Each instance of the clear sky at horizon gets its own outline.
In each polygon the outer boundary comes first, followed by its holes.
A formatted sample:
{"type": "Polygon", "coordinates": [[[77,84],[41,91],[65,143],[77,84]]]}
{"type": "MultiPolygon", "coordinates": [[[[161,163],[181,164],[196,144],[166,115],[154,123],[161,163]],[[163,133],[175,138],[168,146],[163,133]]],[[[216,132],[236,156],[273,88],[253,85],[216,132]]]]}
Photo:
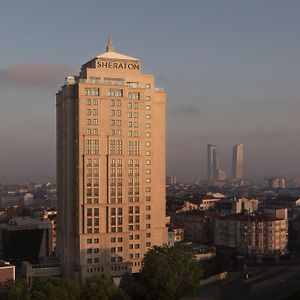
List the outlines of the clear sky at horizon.
{"type": "Polygon", "coordinates": [[[300,120],[300,2],[287,0],[217,1],[188,0],[116,1],[20,0],[2,1],[0,13],[0,35],[1,45],[0,68],[0,178],[55,178],[55,93],[67,75],[79,73],[80,65],[104,51],[109,27],[112,31],[113,43],[117,51],[141,59],[143,71],[157,75],[157,85],[165,88],[168,93],[168,110],[167,165],[169,174],[187,180],[199,175],[204,179],[206,172],[206,144],[211,143],[218,146],[219,165],[229,173],[230,169],[232,145],[244,142],[246,173],[248,178],[268,176],[300,176],[300,120]]]}

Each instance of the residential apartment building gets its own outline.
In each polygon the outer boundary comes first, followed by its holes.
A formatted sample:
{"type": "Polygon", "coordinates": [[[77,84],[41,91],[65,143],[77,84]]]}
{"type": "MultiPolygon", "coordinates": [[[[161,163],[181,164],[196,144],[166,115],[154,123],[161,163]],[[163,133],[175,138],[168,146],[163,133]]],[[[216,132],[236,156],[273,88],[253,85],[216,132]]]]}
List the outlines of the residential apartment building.
{"type": "Polygon", "coordinates": [[[236,252],[251,256],[276,256],[284,254],[287,252],[288,233],[288,223],[286,219],[282,218],[277,218],[272,216],[260,214],[233,214],[231,215],[221,216],[215,219],[215,245],[230,248],[236,252]]]}

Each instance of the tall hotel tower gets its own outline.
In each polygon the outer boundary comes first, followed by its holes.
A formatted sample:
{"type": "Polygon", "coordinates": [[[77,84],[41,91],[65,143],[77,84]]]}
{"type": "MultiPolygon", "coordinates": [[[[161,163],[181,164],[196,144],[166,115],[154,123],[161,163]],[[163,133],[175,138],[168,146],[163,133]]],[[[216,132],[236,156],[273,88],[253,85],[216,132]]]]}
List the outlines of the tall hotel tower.
{"type": "Polygon", "coordinates": [[[238,144],[233,147],[232,166],[232,175],[233,179],[239,180],[243,180],[243,144],[238,144]]]}
{"type": "Polygon", "coordinates": [[[79,76],[69,76],[57,94],[56,102],[57,108],[57,176],[58,192],[57,251],[63,265],[65,275],[83,283],[86,277],[102,272],[110,276],[118,277],[128,271],[139,272],[144,254],[151,246],[166,244],[167,232],[165,221],[165,118],[166,94],[162,89],[156,88],[154,75],[141,73],[141,65],[138,59],[115,52],[109,37],[106,52],[89,61],[82,66],[79,76]]]}

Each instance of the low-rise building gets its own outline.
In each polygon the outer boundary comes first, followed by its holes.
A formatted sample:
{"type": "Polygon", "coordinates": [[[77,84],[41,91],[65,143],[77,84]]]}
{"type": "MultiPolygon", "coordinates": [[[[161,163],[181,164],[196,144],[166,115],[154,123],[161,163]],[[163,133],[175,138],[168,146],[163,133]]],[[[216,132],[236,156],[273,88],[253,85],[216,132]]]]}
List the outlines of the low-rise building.
{"type": "Polygon", "coordinates": [[[32,285],[32,282],[34,278],[43,277],[62,277],[63,273],[62,266],[56,258],[54,258],[42,262],[34,263],[34,264],[27,261],[23,261],[21,267],[21,275],[26,281],[29,287],[33,286],[32,285]]]}
{"type": "Polygon", "coordinates": [[[278,256],[287,253],[288,233],[288,223],[286,219],[262,214],[233,214],[231,215],[221,216],[215,219],[215,245],[230,248],[236,252],[239,253],[250,256],[278,256]]]}
{"type": "Polygon", "coordinates": [[[212,211],[192,210],[187,212],[177,213],[174,217],[174,224],[184,229],[184,240],[204,244],[209,244],[213,242],[214,233],[214,220],[215,216],[220,215],[212,211]]]}
{"type": "Polygon", "coordinates": [[[2,258],[11,262],[17,263],[17,264],[24,260],[37,261],[41,258],[44,258],[52,255],[52,223],[47,218],[46,220],[29,217],[16,217],[10,219],[6,224],[0,224],[0,251],[2,258]]]}
{"type": "Polygon", "coordinates": [[[15,280],[15,266],[10,264],[11,263],[1,260],[0,261],[0,284],[2,284],[7,281],[10,280],[15,280]]]}
{"type": "Polygon", "coordinates": [[[237,198],[233,197],[234,198],[228,198],[222,199],[215,204],[215,210],[219,212],[225,214],[230,214],[243,213],[247,212],[248,213],[252,213],[256,211],[258,207],[258,203],[259,203],[258,199],[250,198],[244,198],[246,197],[241,198],[237,198]]]}

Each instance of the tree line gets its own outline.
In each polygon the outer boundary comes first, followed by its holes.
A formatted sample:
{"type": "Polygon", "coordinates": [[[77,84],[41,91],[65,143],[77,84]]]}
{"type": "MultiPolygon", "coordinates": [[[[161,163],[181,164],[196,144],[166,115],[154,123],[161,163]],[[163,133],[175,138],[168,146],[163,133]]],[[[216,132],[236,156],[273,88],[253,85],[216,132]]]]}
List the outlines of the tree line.
{"type": "Polygon", "coordinates": [[[75,300],[177,300],[190,293],[199,285],[199,281],[202,279],[223,271],[227,268],[226,259],[217,257],[205,262],[200,262],[196,260],[191,249],[183,245],[176,245],[172,247],[166,246],[155,246],[148,251],[144,256],[142,270],[137,274],[127,274],[123,276],[119,288],[114,284],[112,280],[106,277],[102,274],[89,277],[83,285],[79,285],[70,279],[54,277],[44,278],[34,278],[31,290],[29,290],[25,281],[8,281],[0,286],[0,300],[58,300],[62,299],[75,300]]]}

